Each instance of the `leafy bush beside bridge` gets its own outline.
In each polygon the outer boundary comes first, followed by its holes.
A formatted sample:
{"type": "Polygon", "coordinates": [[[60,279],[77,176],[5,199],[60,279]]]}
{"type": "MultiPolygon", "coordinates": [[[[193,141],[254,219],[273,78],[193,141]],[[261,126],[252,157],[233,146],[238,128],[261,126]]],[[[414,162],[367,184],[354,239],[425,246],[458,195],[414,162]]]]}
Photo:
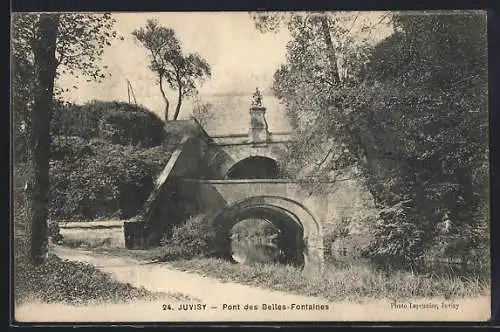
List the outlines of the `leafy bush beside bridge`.
{"type": "MultiPolygon", "coordinates": [[[[156,176],[162,170],[178,142],[178,135],[165,135],[162,121],[153,113],[142,107],[120,102],[110,102],[95,101],[82,105],[56,103],[51,126],[52,136],[50,171],[50,199],[49,203],[50,217],[57,220],[89,220],[103,218],[129,218],[137,214],[150,193],[156,176]]],[[[15,177],[22,178],[27,170],[22,164],[23,160],[17,159],[15,177]]]]}

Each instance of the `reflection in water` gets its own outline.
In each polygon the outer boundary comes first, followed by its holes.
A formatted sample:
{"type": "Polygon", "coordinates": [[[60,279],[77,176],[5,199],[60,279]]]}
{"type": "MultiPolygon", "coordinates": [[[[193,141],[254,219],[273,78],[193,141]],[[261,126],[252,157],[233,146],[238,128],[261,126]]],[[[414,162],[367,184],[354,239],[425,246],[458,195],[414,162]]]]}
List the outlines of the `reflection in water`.
{"type": "Polygon", "coordinates": [[[278,244],[281,231],[275,227],[272,223],[265,219],[254,218],[252,219],[246,219],[239,222],[231,229],[231,243],[232,257],[236,262],[248,264],[255,263],[278,263],[283,253],[278,244]]]}

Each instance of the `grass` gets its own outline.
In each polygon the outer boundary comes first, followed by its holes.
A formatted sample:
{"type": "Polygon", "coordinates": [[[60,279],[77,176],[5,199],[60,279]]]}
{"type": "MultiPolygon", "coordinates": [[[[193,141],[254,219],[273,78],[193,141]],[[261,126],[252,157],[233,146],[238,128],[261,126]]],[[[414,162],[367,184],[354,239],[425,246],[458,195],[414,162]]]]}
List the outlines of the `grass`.
{"type": "Polygon", "coordinates": [[[181,294],[157,292],[152,292],[142,287],[138,288],[126,283],[121,283],[115,280],[111,276],[99,270],[90,264],[63,260],[55,255],[49,255],[48,259],[40,266],[32,266],[21,252],[26,251],[22,237],[19,235],[14,238],[15,247],[14,266],[14,298],[16,305],[33,302],[52,303],[60,303],[74,305],[83,305],[107,303],[125,303],[141,300],[150,301],[163,300],[178,301],[191,299],[181,294]]]}
{"type": "Polygon", "coordinates": [[[124,284],[113,280],[111,276],[100,271],[88,264],[60,260],[56,255],[51,255],[43,265],[34,267],[29,264],[17,264],[14,268],[15,277],[14,282],[14,294],[16,304],[29,303],[33,301],[40,301],[44,303],[62,303],[74,305],[82,305],[104,303],[121,303],[139,300],[158,300],[172,296],[168,294],[151,292],[143,288],[136,288],[129,284],[124,284]]]}
{"type": "Polygon", "coordinates": [[[97,248],[92,248],[92,252],[96,254],[104,254],[112,256],[121,257],[128,257],[144,262],[156,261],[159,254],[159,249],[147,249],[142,250],[136,249],[132,250],[123,248],[114,248],[101,247],[97,248]]]}
{"type": "MultiPolygon", "coordinates": [[[[182,271],[194,272],[208,277],[212,277],[225,282],[234,282],[258,287],[310,296],[321,297],[331,301],[347,301],[362,302],[367,299],[393,299],[438,298],[453,299],[467,297],[473,297],[490,294],[490,283],[489,274],[470,273],[466,275],[451,271],[436,273],[414,273],[406,271],[386,269],[377,269],[374,265],[361,261],[356,261],[340,263],[326,262],[323,271],[306,275],[299,269],[290,265],[268,264],[235,264],[222,259],[208,258],[197,258],[188,260],[178,259],[165,262],[170,266],[182,271]]],[[[129,250],[121,248],[101,248],[92,250],[97,253],[115,256],[126,256],[134,258],[140,261],[150,261],[158,257],[159,250],[129,250]]]]}
{"type": "Polygon", "coordinates": [[[50,303],[61,303],[73,305],[83,305],[105,303],[123,303],[140,300],[158,300],[163,299],[173,301],[189,299],[181,294],[154,292],[115,281],[112,277],[89,264],[62,260],[54,255],[50,255],[44,264],[37,266],[33,266],[28,262],[26,253],[27,249],[25,238],[25,229],[24,225],[25,211],[18,200],[14,212],[14,235],[13,239],[14,249],[13,273],[14,281],[13,293],[16,305],[35,302],[50,303]]]}
{"type": "Polygon", "coordinates": [[[235,264],[219,259],[195,259],[191,260],[176,260],[167,263],[180,270],[195,272],[225,281],[239,282],[244,284],[304,295],[322,297],[332,301],[338,301],[347,300],[359,302],[366,298],[375,299],[400,299],[440,297],[446,299],[486,295],[490,293],[489,279],[477,276],[464,277],[448,275],[436,276],[427,276],[400,271],[385,272],[374,268],[367,263],[358,262],[348,265],[338,266],[328,263],[323,272],[305,276],[300,270],[291,266],[262,264],[244,265],[235,264]]]}
{"type": "MultiPolygon", "coordinates": [[[[179,293],[152,292],[142,287],[135,287],[128,283],[122,283],[115,280],[108,274],[101,271],[90,264],[59,259],[56,255],[50,255],[43,265],[37,266],[32,266],[20,252],[25,251],[23,238],[19,235],[14,238],[15,247],[14,274],[14,297],[16,305],[33,302],[52,303],[60,303],[72,305],[83,305],[109,303],[121,303],[134,302],[140,300],[149,301],[167,300],[171,302],[197,300],[179,293]]],[[[151,256],[144,251],[141,260],[151,256]]]]}
{"type": "Polygon", "coordinates": [[[123,228],[96,229],[86,228],[84,229],[62,229],[61,233],[63,237],[62,241],[65,246],[76,248],[77,247],[81,247],[89,249],[104,247],[117,247],[124,246],[124,241],[123,228]]]}
{"type": "MultiPolygon", "coordinates": [[[[431,298],[435,297],[449,299],[490,295],[490,283],[488,274],[481,275],[477,274],[461,275],[452,272],[436,274],[423,274],[385,269],[378,269],[366,262],[358,261],[350,263],[335,264],[331,262],[327,262],[323,271],[306,275],[299,269],[289,265],[269,264],[235,264],[222,259],[208,258],[198,258],[189,260],[179,259],[165,262],[170,266],[182,271],[194,272],[208,277],[212,277],[225,282],[234,282],[258,287],[310,296],[321,297],[331,301],[340,301],[347,300],[357,302],[361,302],[367,299],[399,299],[431,298]]],[[[121,248],[101,248],[92,250],[96,253],[131,257],[141,261],[152,261],[158,256],[158,250],[129,250],[121,248]]]]}

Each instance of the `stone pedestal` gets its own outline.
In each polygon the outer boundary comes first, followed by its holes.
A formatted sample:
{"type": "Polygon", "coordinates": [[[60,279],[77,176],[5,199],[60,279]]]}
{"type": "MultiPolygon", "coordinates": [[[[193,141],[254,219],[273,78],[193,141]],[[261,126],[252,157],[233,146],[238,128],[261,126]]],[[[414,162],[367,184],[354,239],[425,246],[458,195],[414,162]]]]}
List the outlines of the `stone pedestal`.
{"type": "Polygon", "coordinates": [[[266,144],[269,138],[268,126],[267,122],[265,118],[265,114],[266,108],[261,106],[252,106],[250,109],[250,121],[249,138],[249,142],[256,144],[266,144]]]}

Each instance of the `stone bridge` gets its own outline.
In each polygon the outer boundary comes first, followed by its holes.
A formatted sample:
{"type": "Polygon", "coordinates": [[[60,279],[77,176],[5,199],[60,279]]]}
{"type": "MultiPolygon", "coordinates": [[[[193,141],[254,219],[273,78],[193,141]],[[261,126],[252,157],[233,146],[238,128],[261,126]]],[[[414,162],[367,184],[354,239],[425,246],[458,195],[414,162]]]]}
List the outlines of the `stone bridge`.
{"type": "Polygon", "coordinates": [[[278,171],[279,165],[283,155],[287,148],[287,144],[291,139],[291,133],[283,132],[285,133],[269,133],[265,143],[256,143],[249,140],[248,134],[240,135],[217,136],[212,137],[208,145],[207,156],[207,162],[214,177],[218,178],[222,177],[225,178],[252,177],[275,178],[279,176],[278,171]],[[246,172],[251,174],[239,174],[237,173],[244,170],[239,166],[254,168],[252,172],[246,172]],[[268,173],[254,173],[267,170],[272,172],[268,173]]]}
{"type": "Polygon", "coordinates": [[[182,197],[189,197],[197,206],[197,210],[205,212],[217,224],[223,226],[222,229],[229,230],[239,221],[251,218],[269,220],[285,234],[283,247],[287,250],[292,251],[294,258],[307,264],[311,262],[319,263],[323,260],[322,223],[328,213],[328,197],[312,195],[302,188],[299,183],[290,180],[274,179],[205,180],[187,179],[181,179],[179,189],[182,197]],[[299,247],[303,252],[297,253],[299,247]],[[192,193],[196,193],[193,197],[192,193]]]}
{"type": "Polygon", "coordinates": [[[227,240],[226,253],[230,257],[230,240],[229,229],[239,221],[251,218],[264,219],[269,221],[284,234],[282,245],[290,259],[301,262],[307,267],[320,266],[323,261],[323,236],[325,226],[335,222],[347,208],[357,208],[353,198],[360,195],[359,187],[348,181],[332,184],[335,188],[327,195],[314,194],[284,173],[281,163],[283,154],[292,138],[291,133],[270,133],[265,118],[265,108],[260,105],[253,105],[250,109],[250,127],[248,133],[239,135],[211,136],[206,133],[201,125],[195,121],[173,121],[166,124],[165,129],[169,133],[173,128],[184,133],[184,137],[157,180],[155,186],[142,211],[136,220],[125,224],[126,244],[128,248],[134,248],[157,244],[161,234],[173,225],[181,223],[194,214],[202,214],[222,232],[222,237],[227,240]]]}

